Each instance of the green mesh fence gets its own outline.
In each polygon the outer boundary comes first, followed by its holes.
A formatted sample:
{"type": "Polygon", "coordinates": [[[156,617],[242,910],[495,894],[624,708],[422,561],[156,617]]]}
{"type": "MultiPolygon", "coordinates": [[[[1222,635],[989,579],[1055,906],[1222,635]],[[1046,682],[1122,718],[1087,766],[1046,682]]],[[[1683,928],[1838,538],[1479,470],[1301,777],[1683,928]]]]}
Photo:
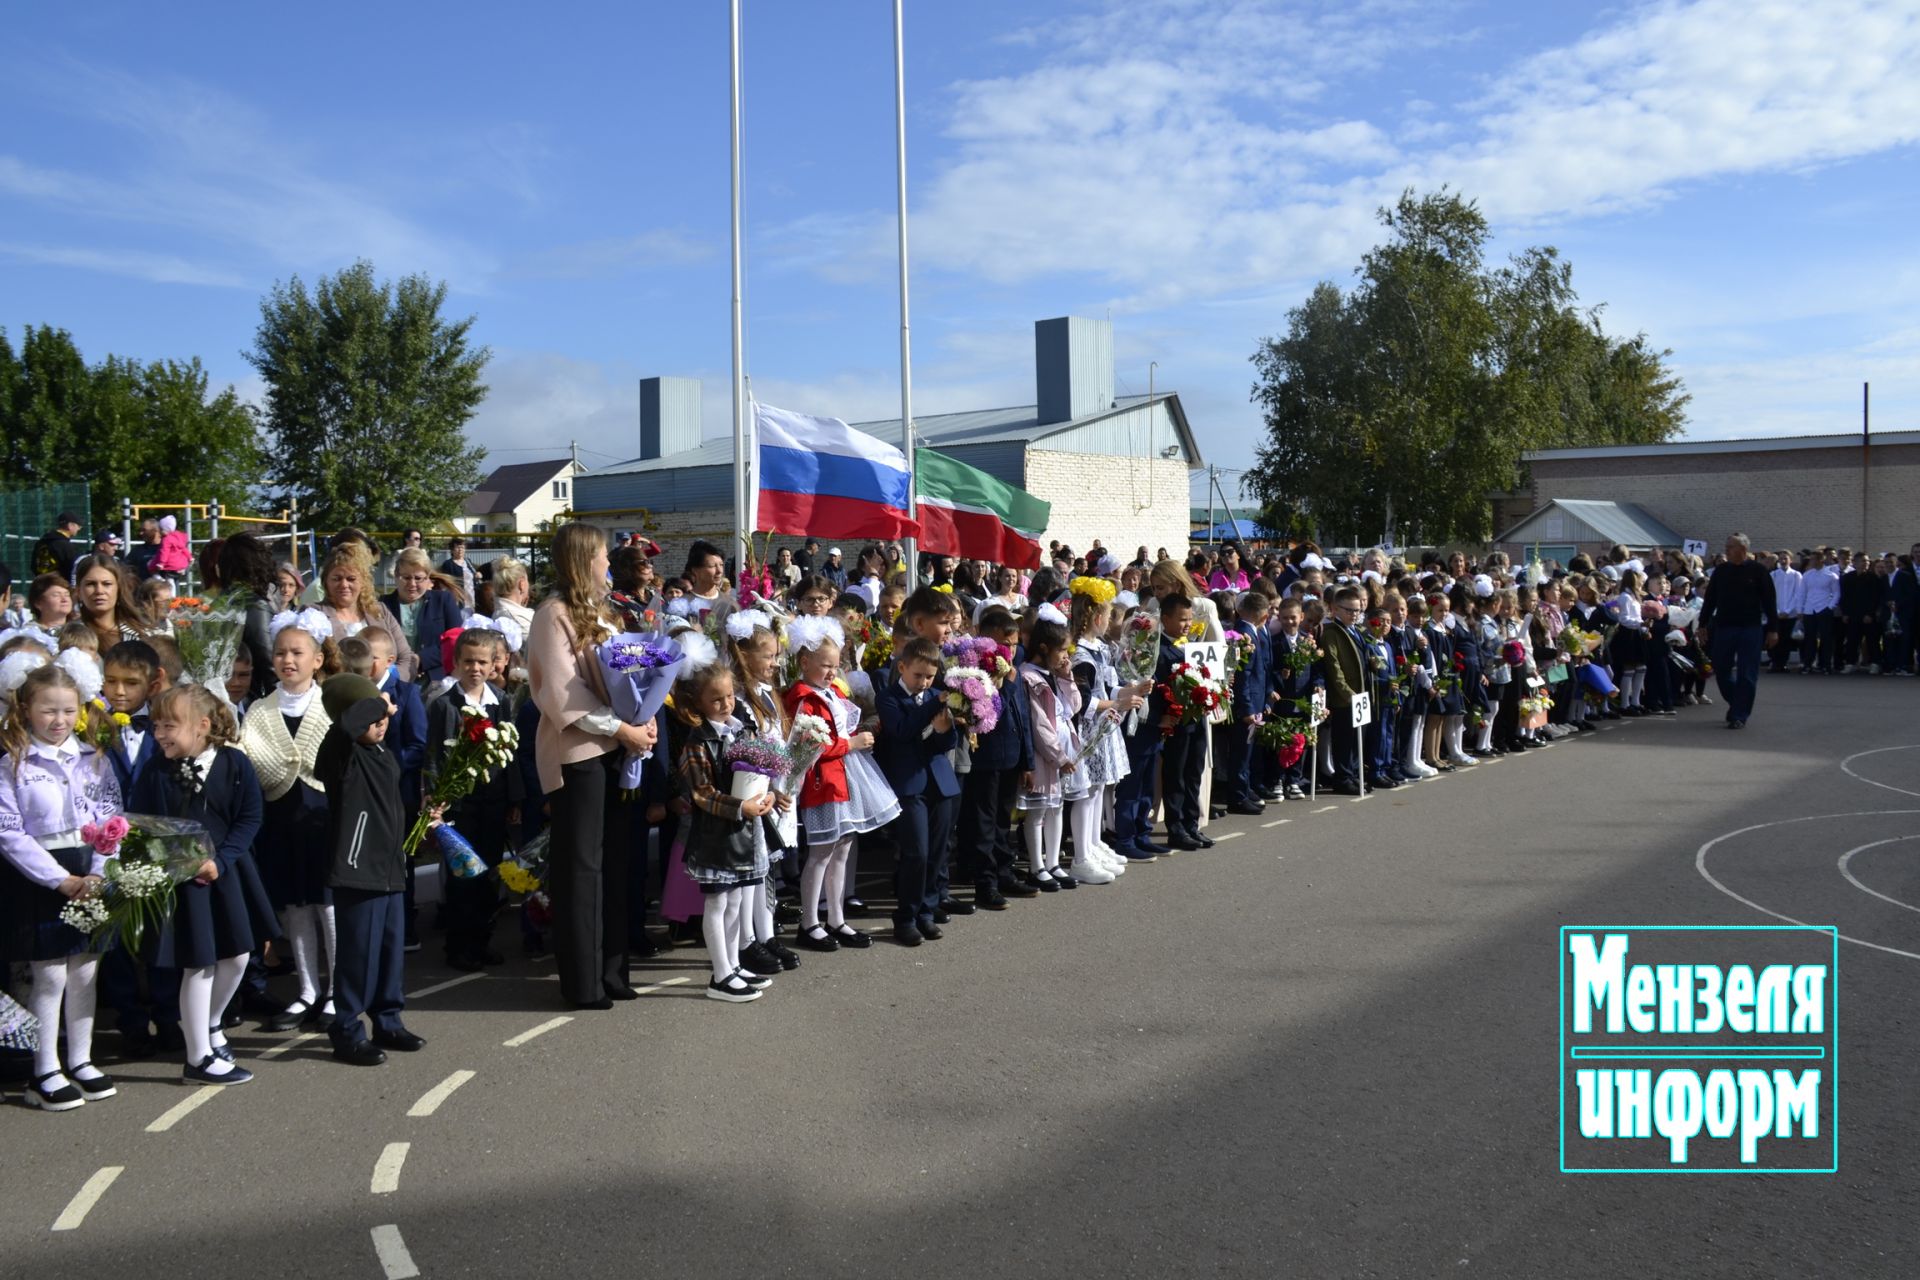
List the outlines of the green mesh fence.
{"type": "Polygon", "coordinates": [[[24,584],[32,575],[32,551],[35,543],[52,528],[55,516],[70,512],[82,521],[83,531],[79,536],[84,539],[91,536],[90,489],[88,483],[78,482],[25,490],[0,490],[0,561],[10,567],[15,581],[24,584]]]}

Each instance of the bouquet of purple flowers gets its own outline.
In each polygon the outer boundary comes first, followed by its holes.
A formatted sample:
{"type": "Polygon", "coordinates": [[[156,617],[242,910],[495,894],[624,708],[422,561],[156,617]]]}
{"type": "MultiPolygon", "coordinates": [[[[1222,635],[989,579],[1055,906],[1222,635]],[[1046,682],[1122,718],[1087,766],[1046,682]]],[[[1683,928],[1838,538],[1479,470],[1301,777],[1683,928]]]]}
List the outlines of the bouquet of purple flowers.
{"type": "MultiPolygon", "coordinates": [[[[600,643],[596,650],[611,708],[624,723],[637,726],[651,721],[667,700],[685,655],[677,641],[652,634],[622,633],[600,643]]],[[[629,753],[624,761],[619,784],[624,792],[639,788],[645,755],[629,753]]]]}
{"type": "Polygon", "coordinates": [[[726,763],[732,775],[730,793],[738,799],[749,800],[765,792],[774,784],[785,780],[791,768],[792,756],[787,746],[778,739],[742,734],[735,737],[726,751],[726,763]]]}

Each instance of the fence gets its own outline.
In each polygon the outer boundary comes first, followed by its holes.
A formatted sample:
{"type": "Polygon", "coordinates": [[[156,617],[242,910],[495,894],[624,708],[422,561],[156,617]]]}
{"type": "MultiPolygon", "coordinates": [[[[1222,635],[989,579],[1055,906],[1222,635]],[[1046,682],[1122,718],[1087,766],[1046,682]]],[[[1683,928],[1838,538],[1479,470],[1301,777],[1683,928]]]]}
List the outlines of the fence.
{"type": "Polygon", "coordinates": [[[78,516],[89,531],[79,535],[83,540],[90,537],[91,518],[90,487],[83,481],[28,490],[0,491],[0,561],[9,566],[15,579],[23,584],[33,576],[32,551],[35,543],[52,529],[55,517],[66,512],[78,516]]]}

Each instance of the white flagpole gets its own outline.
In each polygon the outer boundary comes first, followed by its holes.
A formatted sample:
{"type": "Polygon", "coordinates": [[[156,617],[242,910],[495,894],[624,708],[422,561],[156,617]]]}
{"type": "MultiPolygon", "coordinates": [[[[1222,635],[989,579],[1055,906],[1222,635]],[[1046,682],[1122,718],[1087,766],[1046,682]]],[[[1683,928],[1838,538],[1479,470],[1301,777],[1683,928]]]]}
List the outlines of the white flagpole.
{"type": "MultiPolygon", "coordinates": [[[[896,115],[901,391],[902,447],[906,457],[909,479],[907,514],[913,518],[916,513],[916,491],[915,446],[911,399],[908,261],[906,138],[904,71],[903,0],[894,0],[894,43],[896,82],[896,115]]],[[[919,585],[916,540],[909,538],[903,541],[910,593],[919,585]]]]}
{"type": "Polygon", "coordinates": [[[741,0],[731,0],[730,40],[731,94],[731,215],[732,297],[731,307],[733,444],[734,448],[733,494],[734,550],[737,577],[745,575],[751,531],[746,528],[750,506],[745,416],[746,404],[743,389],[743,324],[741,178],[741,0]]]}

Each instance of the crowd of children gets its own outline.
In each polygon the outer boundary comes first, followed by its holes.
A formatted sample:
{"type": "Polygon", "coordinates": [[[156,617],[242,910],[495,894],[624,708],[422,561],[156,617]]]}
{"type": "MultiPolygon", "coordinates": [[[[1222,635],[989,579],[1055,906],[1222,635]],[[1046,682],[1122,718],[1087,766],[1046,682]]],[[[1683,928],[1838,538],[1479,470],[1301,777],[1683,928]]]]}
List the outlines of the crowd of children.
{"type": "MultiPolygon", "coordinates": [[[[1376,551],[1338,564],[1309,543],[1261,560],[1196,552],[1187,562],[1062,549],[1031,575],[937,558],[914,584],[883,546],[862,550],[855,582],[783,564],[730,595],[719,549],[695,543],[684,579],[658,583],[641,551],[607,547],[598,532],[562,536],[579,565],[546,607],[567,612],[568,679],[588,684],[593,631],[654,630],[682,654],[669,706],[642,733],[558,689],[522,564],[496,560],[473,600],[461,583],[432,587],[421,555],[410,590],[376,601],[374,553],[343,537],[326,560],[320,607],[300,606],[301,575],[235,553],[233,581],[258,583],[245,641],[222,671],[192,671],[169,623],[110,560],[75,565],[84,617],[61,581],[33,584],[30,618],[0,635],[0,866],[8,959],[25,967],[26,1008],[40,1027],[26,1102],[56,1112],[115,1095],[91,1050],[97,1001],[109,1003],[127,1055],[174,1049],[195,1084],[247,1081],[223,1033],[249,1010],[271,1031],[324,1027],[340,1061],[367,1066],[425,1044],[403,1024],[402,966],[417,930],[404,842],[466,714],[521,726],[522,754],[428,817],[463,831],[484,873],[441,881],[445,959],[464,972],[504,963],[495,922],[517,905],[527,948],[546,946],[546,917],[505,891],[495,868],[552,823],[555,844],[580,843],[581,812],[556,803],[583,763],[630,753],[638,781],[605,802],[627,819],[596,828],[630,864],[593,916],[591,951],[657,953],[645,921],[656,884],[669,941],[705,945],[713,1000],[747,1004],[812,953],[868,948],[861,851],[890,855],[893,941],[916,948],[973,912],[1121,879],[1134,865],[1212,845],[1208,822],[1308,795],[1398,787],[1591,729],[1596,719],[1666,714],[1709,699],[1696,632],[1705,574],[1651,569],[1628,554],[1551,570],[1433,555],[1414,565],[1376,551]],[[207,855],[175,891],[170,918],[132,947],[67,924],[65,907],[100,893],[107,855],[91,833],[121,813],[191,819],[205,829],[207,855]],[[818,737],[813,763],[760,789],[730,786],[729,766],[745,738],[792,743],[803,728],[818,737]],[[561,767],[535,767],[535,741],[565,745],[561,767]],[[291,1000],[267,999],[273,974],[290,978],[291,1000]]],[[[608,1008],[631,989],[592,960],[566,994],[581,1007],[608,1008]]],[[[550,880],[556,948],[579,913],[577,874],[556,865],[550,880]]]]}

